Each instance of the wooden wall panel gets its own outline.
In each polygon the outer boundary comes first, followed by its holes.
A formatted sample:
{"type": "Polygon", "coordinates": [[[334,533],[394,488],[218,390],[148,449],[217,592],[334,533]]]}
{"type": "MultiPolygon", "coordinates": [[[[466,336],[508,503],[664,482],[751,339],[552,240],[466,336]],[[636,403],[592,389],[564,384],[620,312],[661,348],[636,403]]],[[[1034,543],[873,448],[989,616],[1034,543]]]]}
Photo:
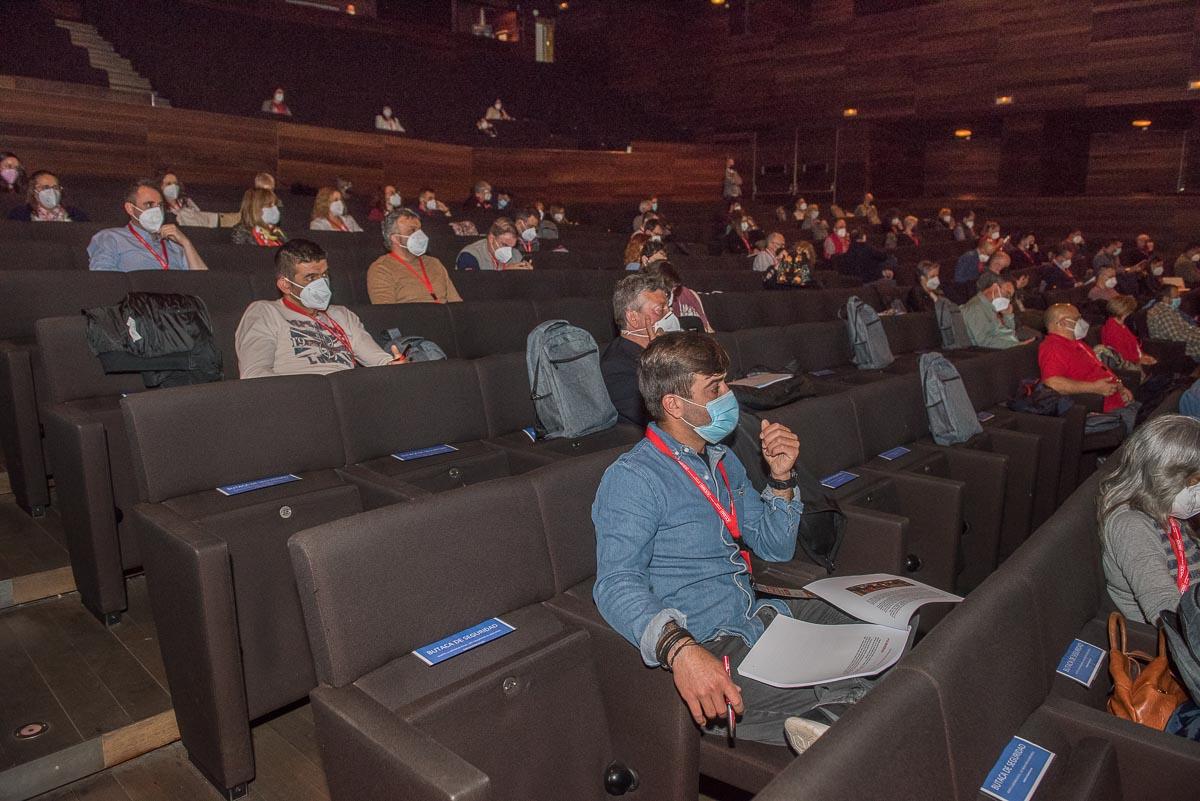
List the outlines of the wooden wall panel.
{"type": "Polygon", "coordinates": [[[1089,155],[1087,190],[1089,194],[1170,193],[1176,191],[1183,152],[1182,148],[1186,131],[1155,131],[1092,134],[1089,155]]]}
{"type": "Polygon", "coordinates": [[[925,193],[934,195],[951,194],[982,195],[997,192],[999,171],[1002,155],[1002,145],[999,139],[978,136],[968,140],[933,140],[927,144],[925,158],[925,193]]]}
{"type": "Polygon", "coordinates": [[[383,182],[396,183],[405,197],[412,197],[422,186],[432,186],[443,199],[460,200],[481,177],[526,196],[559,197],[576,203],[641,197],[646,191],[656,191],[679,202],[708,200],[719,196],[723,164],[721,151],[713,146],[634,143],[632,153],[617,151],[481,149],[259,119],[105,101],[101,99],[9,89],[0,82],[0,122],[4,147],[14,149],[31,169],[50,168],[66,175],[132,178],[151,174],[162,166],[177,171],[183,181],[199,185],[244,186],[256,171],[273,172],[282,182],[326,186],[339,177],[353,182],[359,192],[368,192],[383,182]]]}

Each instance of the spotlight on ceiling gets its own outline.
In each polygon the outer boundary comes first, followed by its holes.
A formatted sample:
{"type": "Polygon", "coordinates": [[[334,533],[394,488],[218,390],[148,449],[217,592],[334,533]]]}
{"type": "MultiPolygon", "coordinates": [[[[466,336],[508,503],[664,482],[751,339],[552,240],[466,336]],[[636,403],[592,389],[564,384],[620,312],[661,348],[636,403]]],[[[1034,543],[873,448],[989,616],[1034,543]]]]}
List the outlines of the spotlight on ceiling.
{"type": "Polygon", "coordinates": [[[954,136],[959,139],[964,140],[969,140],[973,133],[971,129],[962,128],[954,130],[954,136]]]}
{"type": "Polygon", "coordinates": [[[1132,126],[1140,130],[1144,131],[1150,128],[1152,124],[1152,121],[1148,119],[1136,119],[1130,122],[1132,126]]]}
{"type": "Polygon", "coordinates": [[[1001,106],[1004,105],[1011,105],[1013,102],[1013,96],[1009,95],[1000,95],[995,98],[995,105],[1001,106]]]}
{"type": "Polygon", "coordinates": [[[851,107],[844,108],[842,113],[844,117],[848,118],[852,118],[858,116],[859,112],[857,108],[851,107]]]}

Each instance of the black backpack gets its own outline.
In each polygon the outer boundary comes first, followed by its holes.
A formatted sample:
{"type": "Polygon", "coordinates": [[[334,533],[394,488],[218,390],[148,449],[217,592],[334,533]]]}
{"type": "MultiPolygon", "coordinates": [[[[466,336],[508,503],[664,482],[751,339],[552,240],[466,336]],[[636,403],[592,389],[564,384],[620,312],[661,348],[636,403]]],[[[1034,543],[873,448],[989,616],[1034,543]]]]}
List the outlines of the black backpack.
{"type": "Polygon", "coordinates": [[[782,373],[790,373],[793,377],[772,384],[766,387],[760,388],[732,384],[730,387],[742,408],[758,411],[774,409],[795,401],[817,395],[818,391],[815,384],[809,376],[800,372],[797,364],[794,360],[781,370],[775,370],[763,367],[753,367],[747,372],[746,377],[752,377],[757,374],[782,373]]]}

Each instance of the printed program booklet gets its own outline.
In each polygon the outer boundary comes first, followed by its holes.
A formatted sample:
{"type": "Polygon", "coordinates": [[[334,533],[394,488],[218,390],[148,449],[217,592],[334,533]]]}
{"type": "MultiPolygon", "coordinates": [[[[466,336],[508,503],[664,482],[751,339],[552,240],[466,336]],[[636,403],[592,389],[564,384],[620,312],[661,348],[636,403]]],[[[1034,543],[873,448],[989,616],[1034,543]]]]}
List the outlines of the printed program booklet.
{"type": "Polygon", "coordinates": [[[843,679],[875,675],[896,663],[910,644],[914,633],[911,620],[921,606],[936,602],[960,602],[962,598],[912,579],[886,574],[864,575],[826,578],[805,585],[806,592],[865,622],[855,624],[833,625],[813,624],[782,615],[775,617],[738,668],[739,675],[781,688],[801,687],[824,684],[843,679]]]}
{"type": "Polygon", "coordinates": [[[787,373],[758,373],[739,379],[726,382],[730,385],[735,385],[749,387],[758,389],[762,389],[774,384],[793,378],[793,374],[787,373]]]}

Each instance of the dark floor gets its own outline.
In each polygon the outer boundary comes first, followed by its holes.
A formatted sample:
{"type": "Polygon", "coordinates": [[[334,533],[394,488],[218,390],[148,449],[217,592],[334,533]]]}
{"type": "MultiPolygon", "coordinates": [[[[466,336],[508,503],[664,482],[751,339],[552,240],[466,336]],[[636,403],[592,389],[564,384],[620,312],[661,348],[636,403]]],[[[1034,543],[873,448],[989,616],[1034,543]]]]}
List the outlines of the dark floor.
{"type": "Polygon", "coordinates": [[[12,494],[0,494],[0,580],[37,573],[65,566],[69,563],[61,522],[55,510],[50,509],[45,517],[36,520],[15,504],[12,494]]]}

